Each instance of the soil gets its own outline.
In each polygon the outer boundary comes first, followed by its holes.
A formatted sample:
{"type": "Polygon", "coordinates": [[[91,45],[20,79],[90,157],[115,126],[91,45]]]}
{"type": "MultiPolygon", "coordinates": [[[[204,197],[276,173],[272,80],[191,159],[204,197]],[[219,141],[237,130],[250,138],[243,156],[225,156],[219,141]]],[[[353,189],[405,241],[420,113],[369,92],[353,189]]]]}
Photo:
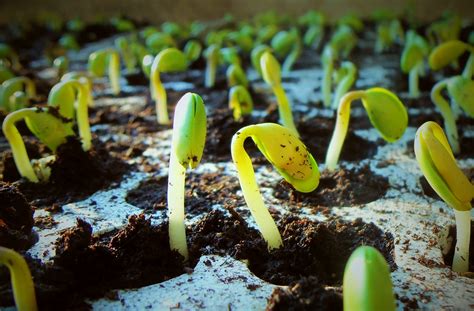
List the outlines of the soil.
{"type": "Polygon", "coordinates": [[[288,182],[284,181],[280,182],[274,189],[273,194],[276,198],[288,202],[293,206],[309,206],[315,212],[321,211],[325,212],[325,207],[355,206],[371,202],[383,197],[390,186],[387,178],[374,174],[367,165],[356,170],[352,170],[342,167],[332,172],[326,170],[321,172],[320,179],[320,183],[317,189],[309,193],[302,193],[295,190],[288,182]]]}
{"type": "MultiPolygon", "coordinates": [[[[447,254],[443,254],[444,264],[448,266],[452,266],[455,247],[457,241],[456,234],[456,225],[455,227],[454,225],[449,227],[448,241],[450,239],[454,240],[453,241],[449,251],[447,254]]],[[[469,259],[469,267],[468,271],[473,272],[474,272],[474,221],[471,220],[471,234],[470,238],[469,259]]],[[[471,275],[471,278],[474,278],[474,275],[471,275]]]]}

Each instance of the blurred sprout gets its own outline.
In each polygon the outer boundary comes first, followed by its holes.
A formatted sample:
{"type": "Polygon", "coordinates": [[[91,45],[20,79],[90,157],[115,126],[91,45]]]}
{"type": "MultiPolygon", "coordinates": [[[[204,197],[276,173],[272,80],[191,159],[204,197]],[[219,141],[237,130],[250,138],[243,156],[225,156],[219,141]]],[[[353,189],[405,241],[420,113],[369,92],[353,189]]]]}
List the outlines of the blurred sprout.
{"type": "Polygon", "coordinates": [[[470,52],[468,60],[463,71],[462,76],[467,79],[471,79],[474,73],[474,46],[463,42],[458,40],[451,40],[443,43],[438,46],[432,50],[429,56],[429,64],[432,70],[438,70],[446,66],[451,63],[455,62],[460,56],[466,52],[470,52]]]}
{"type": "Polygon", "coordinates": [[[402,71],[409,74],[409,91],[410,97],[414,98],[418,98],[420,96],[419,85],[419,75],[424,75],[425,72],[424,67],[424,59],[428,54],[429,48],[427,43],[425,39],[412,30],[410,30],[407,34],[405,46],[402,54],[400,63],[402,71]]]}
{"type": "Polygon", "coordinates": [[[352,62],[346,61],[341,63],[341,67],[337,70],[336,75],[336,79],[337,86],[335,90],[332,105],[332,109],[337,109],[339,104],[340,100],[344,94],[348,92],[353,85],[356,79],[357,73],[357,68],[352,62]]]}
{"type": "Polygon", "coordinates": [[[344,25],[339,26],[330,39],[329,44],[334,52],[335,59],[338,59],[340,55],[344,58],[347,58],[356,45],[358,39],[351,27],[344,25]]]}
{"type": "Polygon", "coordinates": [[[92,53],[89,55],[88,64],[88,70],[91,75],[96,77],[100,77],[104,75],[107,67],[108,69],[108,74],[113,93],[117,96],[120,92],[120,58],[118,52],[114,49],[104,49],[92,53]]]}
{"type": "Polygon", "coordinates": [[[168,34],[157,32],[159,33],[154,33],[147,37],[146,40],[146,45],[149,50],[154,54],[156,54],[167,48],[174,47],[176,47],[176,44],[173,38],[168,34]]]}
{"type": "Polygon", "coordinates": [[[204,55],[206,59],[205,82],[205,86],[209,88],[213,87],[215,84],[216,75],[217,67],[220,62],[220,58],[221,56],[219,46],[216,44],[212,44],[205,50],[204,55]]]}
{"type": "Polygon", "coordinates": [[[53,62],[53,66],[57,71],[57,76],[60,77],[61,77],[68,71],[69,67],[69,61],[68,57],[64,56],[60,56],[56,58],[55,58],[53,62]]]}
{"type": "Polygon", "coordinates": [[[258,73],[261,77],[262,73],[262,70],[260,64],[260,59],[262,55],[266,52],[271,52],[272,50],[269,46],[262,44],[261,45],[257,45],[251,52],[251,62],[254,68],[258,73]]]}
{"type": "Polygon", "coordinates": [[[200,42],[196,40],[189,40],[185,45],[183,50],[188,59],[189,63],[196,61],[201,56],[202,50],[202,46],[200,42]]]}
{"type": "Polygon", "coordinates": [[[241,60],[238,51],[239,50],[235,47],[227,47],[225,48],[221,48],[220,50],[220,54],[222,58],[225,63],[230,65],[232,64],[241,65],[241,60]]]}
{"type": "Polygon", "coordinates": [[[232,87],[229,91],[229,107],[233,112],[233,116],[235,121],[239,121],[243,116],[250,115],[253,110],[253,102],[252,98],[250,94],[244,86],[240,85],[237,85],[232,87]]]}
{"type": "Polygon", "coordinates": [[[17,110],[26,107],[29,100],[36,96],[36,88],[34,82],[30,78],[21,76],[23,77],[15,77],[4,81],[0,87],[0,109],[9,112],[17,110]],[[22,99],[23,95],[15,94],[19,92],[25,94],[27,100],[22,99]]]}
{"type": "Polygon", "coordinates": [[[65,35],[61,36],[58,42],[58,44],[62,47],[67,50],[73,50],[77,51],[80,48],[78,43],[74,36],[70,34],[63,34],[65,35]]]}
{"type": "Polygon", "coordinates": [[[12,69],[17,70],[21,69],[21,65],[19,61],[19,58],[17,54],[8,44],[2,43],[0,41],[0,60],[5,63],[3,63],[4,66],[8,64],[12,69]],[[7,63],[4,62],[7,61],[7,63]]]}
{"type": "Polygon", "coordinates": [[[246,89],[248,86],[248,81],[245,73],[241,66],[238,64],[233,64],[228,67],[228,68],[226,72],[227,82],[229,88],[237,85],[241,85],[245,87],[246,89]]]}
{"type": "Polygon", "coordinates": [[[137,60],[134,54],[127,38],[122,36],[118,38],[114,41],[116,49],[119,51],[124,61],[126,70],[129,72],[131,72],[136,68],[137,64],[137,60]]]}

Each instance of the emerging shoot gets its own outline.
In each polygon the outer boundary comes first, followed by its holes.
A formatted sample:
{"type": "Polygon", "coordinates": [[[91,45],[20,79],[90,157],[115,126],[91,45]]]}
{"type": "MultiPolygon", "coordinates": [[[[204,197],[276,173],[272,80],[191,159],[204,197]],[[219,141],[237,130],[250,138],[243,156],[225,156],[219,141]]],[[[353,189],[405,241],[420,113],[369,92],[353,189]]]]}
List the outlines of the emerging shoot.
{"type": "Polygon", "coordinates": [[[205,82],[205,86],[208,88],[214,87],[215,83],[217,67],[220,61],[220,50],[218,45],[216,44],[212,44],[205,50],[204,55],[206,58],[205,82]]]}
{"type": "Polygon", "coordinates": [[[29,78],[25,77],[16,77],[4,81],[0,87],[0,109],[9,112],[17,110],[22,108],[26,108],[25,102],[23,105],[18,105],[14,95],[16,92],[20,92],[26,95],[26,98],[29,99],[36,97],[36,88],[33,81],[29,78]]]}
{"type": "Polygon", "coordinates": [[[264,203],[258,186],[256,180],[251,160],[244,148],[244,143],[246,139],[250,137],[254,142],[262,153],[286,181],[293,185],[297,191],[304,192],[310,192],[318,187],[320,174],[317,163],[308,151],[306,147],[292,131],[285,127],[272,123],[263,123],[261,124],[247,126],[238,131],[233,137],[231,145],[231,150],[233,161],[237,169],[240,183],[245,200],[251,212],[264,239],[268,244],[269,250],[276,249],[282,246],[282,239],[277,227],[264,203]]]}
{"type": "Polygon", "coordinates": [[[341,63],[341,67],[337,70],[336,74],[336,78],[337,86],[334,95],[332,106],[333,109],[337,109],[337,107],[343,95],[348,92],[356,80],[357,70],[356,66],[352,62],[346,61],[341,63]]]}
{"type": "Polygon", "coordinates": [[[229,94],[229,108],[233,110],[233,116],[235,121],[240,120],[243,116],[252,114],[253,108],[253,101],[250,94],[244,86],[240,85],[236,85],[230,89],[229,94]]]}
{"type": "Polygon", "coordinates": [[[419,85],[419,75],[423,75],[425,71],[424,68],[424,59],[428,54],[428,45],[425,39],[411,30],[407,34],[406,44],[402,53],[400,65],[403,72],[409,74],[409,91],[410,97],[414,98],[418,98],[420,96],[419,85]]]}
{"type": "Polygon", "coordinates": [[[104,76],[106,68],[108,66],[108,74],[113,93],[117,96],[120,92],[120,60],[119,53],[114,49],[103,49],[90,54],[88,62],[88,70],[93,76],[98,77],[104,76]]]}
{"type": "Polygon", "coordinates": [[[441,44],[434,49],[429,56],[429,64],[432,70],[438,70],[444,67],[449,64],[454,62],[463,54],[467,51],[471,52],[470,53],[468,60],[463,71],[462,76],[467,79],[471,79],[474,73],[474,46],[471,45],[458,40],[451,40],[441,44]]]}
{"type": "Polygon", "coordinates": [[[248,81],[245,73],[241,66],[238,64],[233,64],[228,67],[228,68],[226,72],[227,82],[228,86],[231,87],[238,85],[241,85],[245,87],[248,87],[248,81]]]}
{"type": "Polygon", "coordinates": [[[176,250],[188,261],[188,250],[186,240],[185,228],[184,199],[185,175],[187,167],[194,169],[200,162],[203,153],[205,142],[207,121],[204,103],[199,95],[192,93],[186,93],[177,104],[175,109],[169,171],[168,192],[167,200],[169,215],[169,230],[170,246],[172,250],[176,250]]]}

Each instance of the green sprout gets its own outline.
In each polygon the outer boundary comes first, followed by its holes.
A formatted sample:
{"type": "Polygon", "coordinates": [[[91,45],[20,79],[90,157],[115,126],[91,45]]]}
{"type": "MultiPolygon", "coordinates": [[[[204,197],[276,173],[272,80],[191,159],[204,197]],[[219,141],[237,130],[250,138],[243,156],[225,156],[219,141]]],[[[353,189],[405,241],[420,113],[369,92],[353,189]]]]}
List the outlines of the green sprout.
{"type": "Polygon", "coordinates": [[[86,26],[84,21],[78,18],[74,18],[66,22],[66,28],[68,31],[75,32],[79,32],[83,30],[84,30],[85,26],[86,26]]]}
{"type": "Polygon", "coordinates": [[[169,215],[169,228],[170,248],[179,252],[187,262],[189,257],[186,239],[185,226],[184,203],[185,174],[187,167],[194,169],[199,165],[203,152],[205,144],[207,120],[206,116],[205,107],[202,99],[199,95],[192,93],[186,93],[179,101],[176,105],[173,124],[173,130],[171,151],[169,169],[168,192],[167,199],[169,215]]]}
{"type": "Polygon", "coordinates": [[[62,76],[61,81],[65,81],[76,80],[80,82],[84,86],[87,96],[88,107],[93,107],[94,103],[92,91],[92,80],[90,74],[87,72],[73,71],[67,73],[62,76]]]}
{"type": "Polygon", "coordinates": [[[298,23],[303,26],[307,27],[306,31],[303,36],[303,41],[306,46],[310,47],[317,48],[324,34],[324,26],[325,18],[323,14],[320,12],[314,11],[310,11],[298,19],[298,23]]]}
{"type": "Polygon", "coordinates": [[[380,22],[377,26],[377,37],[375,45],[375,53],[381,53],[386,50],[390,48],[397,40],[401,43],[404,39],[404,34],[403,29],[399,20],[397,19],[393,19],[390,21],[384,21],[380,22]]]}
{"type": "Polygon", "coordinates": [[[0,60],[7,60],[9,63],[11,68],[15,70],[20,70],[21,68],[21,64],[20,64],[18,55],[8,44],[2,43],[0,41],[0,60]]]}
{"type": "Polygon", "coordinates": [[[272,51],[270,47],[264,44],[260,44],[253,48],[251,52],[251,61],[252,65],[259,75],[262,76],[262,70],[260,64],[260,59],[262,55],[266,52],[270,52],[272,51]]]}
{"type": "Polygon", "coordinates": [[[18,107],[17,103],[14,101],[12,96],[17,92],[21,92],[25,93],[28,99],[36,97],[36,88],[34,82],[30,78],[24,77],[15,77],[8,80],[4,81],[0,87],[0,109],[8,112],[17,110],[24,107],[18,107]]]}
{"type": "Polygon", "coordinates": [[[264,52],[260,59],[260,65],[262,69],[263,78],[266,83],[271,87],[276,97],[278,104],[279,113],[279,117],[281,124],[290,130],[296,137],[300,136],[297,130],[293,119],[291,105],[282,86],[281,81],[281,74],[280,65],[274,56],[269,52],[264,52]]]}
{"type": "Polygon", "coordinates": [[[202,46],[200,42],[196,40],[189,40],[185,45],[183,49],[183,51],[187,58],[190,63],[191,63],[197,60],[201,56],[202,50],[202,46]]]}
{"type": "Polygon", "coordinates": [[[233,136],[231,144],[231,152],[233,160],[238,172],[239,180],[245,200],[249,208],[264,239],[267,243],[270,250],[280,248],[283,243],[277,227],[263,201],[260,191],[256,182],[255,175],[250,157],[245,150],[244,145],[245,140],[250,137],[254,142],[262,153],[286,181],[293,185],[297,191],[309,193],[318,187],[320,174],[317,163],[306,147],[293,132],[286,128],[277,124],[271,123],[264,123],[260,124],[247,126],[241,129],[233,136]]]}
{"type": "Polygon", "coordinates": [[[278,32],[278,26],[274,24],[270,24],[262,27],[258,29],[256,40],[257,44],[263,44],[269,42],[278,32]]]}
{"type": "Polygon", "coordinates": [[[326,166],[329,171],[333,171],[336,167],[348,129],[351,109],[351,103],[355,100],[360,99],[369,117],[371,124],[376,128],[383,139],[389,142],[393,142],[399,139],[405,131],[408,124],[408,114],[405,107],[395,94],[383,88],[372,88],[367,90],[352,91],[344,95],[341,99],[338,108],[336,124],[326,155],[326,166]]]}
{"type": "Polygon", "coordinates": [[[79,134],[82,143],[82,147],[84,151],[90,150],[92,145],[92,139],[88,116],[88,101],[89,95],[87,89],[87,83],[82,83],[77,80],[70,80],[68,81],[64,81],[54,85],[49,94],[48,101],[49,106],[57,107],[60,115],[67,119],[73,119],[75,114],[76,116],[79,134]]]}
{"type": "Polygon", "coordinates": [[[470,53],[468,60],[463,71],[462,76],[470,80],[474,73],[474,46],[463,42],[458,40],[451,40],[443,43],[438,46],[433,50],[429,56],[429,64],[432,70],[438,70],[455,61],[463,54],[467,51],[471,52],[470,53]]]}
{"type": "Polygon", "coordinates": [[[125,67],[128,72],[132,72],[135,68],[137,65],[137,59],[136,59],[132,50],[131,46],[128,41],[127,38],[122,36],[118,38],[114,41],[116,49],[119,51],[125,64],[125,67]]]}
{"type": "Polygon", "coordinates": [[[423,124],[417,131],[415,139],[415,155],[421,170],[430,185],[445,202],[454,209],[456,224],[456,233],[457,241],[453,261],[453,271],[461,273],[468,271],[471,221],[471,202],[474,197],[474,186],[458,167],[446,137],[441,127],[434,122],[430,121],[423,124]]]}
{"type": "Polygon", "coordinates": [[[245,87],[241,85],[236,85],[231,88],[229,92],[229,108],[233,110],[233,116],[235,121],[240,120],[243,116],[252,114],[253,108],[253,101],[251,96],[245,87]]]}
{"type": "Polygon", "coordinates": [[[48,157],[40,160],[39,164],[35,170],[28,156],[24,142],[15,124],[20,120],[24,120],[30,131],[53,152],[62,144],[66,142],[66,137],[75,135],[70,121],[63,118],[59,114],[53,107],[50,108],[25,108],[9,113],[4,120],[2,127],[3,132],[11,147],[15,164],[21,176],[32,182],[47,181],[50,174],[50,169],[44,164],[52,159],[48,157]]]}
{"type": "Polygon", "coordinates": [[[80,49],[80,47],[77,41],[73,35],[69,34],[64,34],[58,41],[59,46],[67,50],[72,50],[76,51],[80,49]]]}
{"type": "Polygon", "coordinates": [[[231,44],[235,45],[240,48],[243,52],[248,53],[250,52],[253,46],[254,42],[252,37],[250,34],[246,33],[241,29],[240,31],[237,31],[229,32],[226,37],[231,43],[231,44]]]}
{"type": "Polygon", "coordinates": [[[162,23],[161,28],[163,32],[175,38],[181,39],[186,38],[189,34],[189,32],[183,27],[177,23],[167,21],[169,22],[166,22],[162,23]]]}
{"type": "Polygon", "coordinates": [[[0,61],[0,83],[2,83],[7,80],[13,78],[14,76],[13,72],[6,66],[2,63],[0,61]]]}
{"type": "Polygon", "coordinates": [[[169,35],[164,33],[156,32],[147,37],[145,44],[150,51],[154,54],[157,54],[163,50],[167,48],[176,47],[176,43],[173,38],[169,35]]]}
{"type": "Polygon", "coordinates": [[[323,99],[323,103],[325,107],[329,107],[331,104],[331,97],[332,79],[334,68],[334,62],[335,56],[334,49],[330,45],[326,45],[323,51],[321,58],[321,62],[323,66],[323,76],[321,88],[321,91],[323,99]]]}
{"type": "Polygon", "coordinates": [[[351,14],[347,14],[339,19],[337,23],[339,27],[343,26],[344,27],[346,26],[358,32],[362,30],[364,27],[364,25],[362,21],[359,17],[354,14],[350,13],[351,14]]]}
{"type": "Polygon", "coordinates": [[[110,20],[111,24],[115,27],[118,32],[127,32],[131,31],[135,29],[133,22],[122,17],[115,17],[110,20]]]}
{"type": "Polygon", "coordinates": [[[205,86],[209,88],[213,87],[215,84],[215,79],[216,75],[217,67],[220,61],[220,50],[219,45],[215,44],[212,44],[205,50],[204,55],[206,58],[205,82],[205,86]]]}
{"type": "Polygon", "coordinates": [[[455,40],[459,39],[462,28],[462,21],[460,17],[453,14],[448,13],[440,20],[434,22],[428,27],[426,31],[426,35],[431,45],[440,44],[448,41],[455,40]]]}
{"type": "Polygon", "coordinates": [[[409,74],[409,91],[410,97],[414,98],[418,98],[420,96],[419,85],[419,75],[424,75],[424,58],[428,55],[428,51],[429,47],[425,39],[412,30],[407,33],[407,38],[406,43],[404,49],[402,53],[400,65],[403,72],[409,74]]]}
{"type": "Polygon", "coordinates": [[[151,75],[151,69],[154,59],[153,55],[149,54],[147,55],[146,55],[142,58],[141,69],[142,67],[142,71],[149,79],[151,75]]]}
{"type": "Polygon", "coordinates": [[[346,25],[340,25],[337,29],[333,34],[329,42],[329,46],[330,45],[334,51],[335,59],[338,59],[340,55],[344,58],[347,58],[356,45],[358,39],[354,32],[352,28],[346,25]]]}
{"type": "Polygon", "coordinates": [[[183,71],[188,67],[188,61],[186,55],[176,48],[167,48],[158,54],[153,61],[151,69],[150,89],[152,97],[155,100],[158,124],[170,124],[167,108],[167,97],[166,92],[160,79],[160,73],[183,71]]]}
{"type": "Polygon", "coordinates": [[[235,64],[240,66],[242,62],[241,61],[239,54],[238,48],[236,47],[228,47],[224,48],[220,48],[220,54],[224,63],[228,64],[230,65],[235,64]]]}
{"type": "Polygon", "coordinates": [[[334,98],[332,104],[332,109],[337,109],[340,100],[344,94],[348,92],[356,80],[357,70],[356,66],[352,62],[346,61],[341,64],[340,68],[336,71],[336,78],[337,86],[334,94],[334,98]]]}
{"type": "Polygon", "coordinates": [[[389,266],[381,253],[373,247],[369,246],[359,246],[351,255],[345,267],[343,281],[343,310],[354,310],[375,311],[382,310],[387,311],[392,310],[396,310],[396,305],[390,273],[389,266]]]}
{"type": "Polygon", "coordinates": [[[69,66],[69,59],[65,56],[60,56],[56,58],[55,58],[53,62],[53,66],[57,71],[57,75],[58,77],[62,77],[68,70],[69,66]]]}
{"type": "Polygon", "coordinates": [[[237,85],[241,85],[245,87],[248,87],[248,81],[245,73],[241,66],[238,64],[233,64],[228,67],[228,68],[226,72],[227,81],[229,88],[237,85]]]}
{"type": "Polygon", "coordinates": [[[14,299],[17,311],[37,311],[37,305],[34,285],[29,268],[24,258],[17,252],[11,249],[0,246],[0,264],[5,266],[9,269],[14,299]]]}
{"type": "Polygon", "coordinates": [[[119,53],[114,49],[104,49],[92,53],[89,55],[88,66],[88,71],[94,76],[99,77],[104,76],[106,68],[108,66],[108,74],[111,86],[114,94],[117,95],[120,93],[120,60],[119,53]]]}
{"type": "Polygon", "coordinates": [[[276,55],[280,58],[285,58],[282,67],[282,71],[286,72],[290,71],[294,63],[301,53],[301,40],[298,32],[296,28],[291,29],[293,30],[287,31],[281,31],[276,34],[273,38],[271,42],[271,46],[276,55]]]}

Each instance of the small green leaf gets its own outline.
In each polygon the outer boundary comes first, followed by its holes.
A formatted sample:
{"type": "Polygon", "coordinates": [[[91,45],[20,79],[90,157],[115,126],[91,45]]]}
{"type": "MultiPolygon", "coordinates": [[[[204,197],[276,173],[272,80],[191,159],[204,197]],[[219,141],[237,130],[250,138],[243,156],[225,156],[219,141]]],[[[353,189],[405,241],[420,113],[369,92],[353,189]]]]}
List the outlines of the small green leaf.
{"type": "Polygon", "coordinates": [[[454,100],[470,117],[474,118],[474,81],[463,77],[464,76],[457,76],[450,79],[448,85],[447,84],[449,94],[454,100]]]}
{"type": "Polygon", "coordinates": [[[151,71],[153,72],[157,71],[158,72],[174,72],[187,70],[186,69],[188,65],[188,61],[186,55],[181,51],[175,48],[167,48],[159,53],[154,60],[152,66],[151,71]]]}
{"type": "Polygon", "coordinates": [[[271,52],[271,48],[269,46],[263,44],[256,46],[251,52],[251,61],[254,68],[261,76],[262,74],[262,72],[260,64],[260,60],[263,53],[267,52],[271,52]]]}
{"type": "Polygon", "coordinates": [[[106,50],[102,50],[91,53],[89,56],[88,63],[88,71],[93,75],[97,77],[100,77],[105,75],[108,54],[106,50]]]}
{"type": "Polygon", "coordinates": [[[409,72],[414,68],[421,62],[422,62],[424,57],[422,49],[418,46],[413,44],[411,44],[403,50],[401,59],[401,63],[400,63],[402,71],[405,73],[409,72]]]}
{"type": "Polygon", "coordinates": [[[187,57],[189,62],[193,62],[197,60],[201,55],[202,50],[202,46],[200,42],[196,40],[189,40],[186,44],[184,48],[184,53],[187,57]]]}
{"type": "Polygon", "coordinates": [[[456,40],[451,40],[441,44],[434,49],[431,53],[429,57],[429,64],[432,70],[438,70],[446,66],[451,63],[457,59],[468,49],[468,45],[462,41],[456,40]]]}

